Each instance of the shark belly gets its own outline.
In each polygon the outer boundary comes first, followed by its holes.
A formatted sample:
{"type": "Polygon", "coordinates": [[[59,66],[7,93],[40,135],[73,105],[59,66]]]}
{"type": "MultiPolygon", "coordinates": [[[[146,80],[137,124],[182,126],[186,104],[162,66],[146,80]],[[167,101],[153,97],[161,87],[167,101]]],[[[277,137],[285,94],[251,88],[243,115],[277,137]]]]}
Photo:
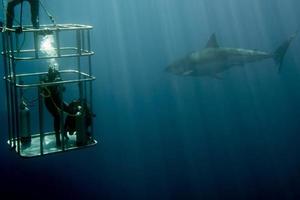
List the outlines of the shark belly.
{"type": "Polygon", "coordinates": [[[202,64],[196,65],[194,71],[195,71],[194,75],[201,76],[215,76],[217,74],[225,71],[232,67],[232,65],[229,65],[225,62],[220,61],[218,62],[214,62],[202,64]]]}

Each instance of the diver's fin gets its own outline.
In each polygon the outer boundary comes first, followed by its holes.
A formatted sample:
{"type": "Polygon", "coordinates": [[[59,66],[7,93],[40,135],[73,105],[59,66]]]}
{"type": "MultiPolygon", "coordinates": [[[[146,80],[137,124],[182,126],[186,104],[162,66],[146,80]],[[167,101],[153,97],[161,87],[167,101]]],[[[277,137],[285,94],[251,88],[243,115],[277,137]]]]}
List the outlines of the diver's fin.
{"type": "Polygon", "coordinates": [[[279,46],[276,50],[273,55],[273,58],[278,66],[278,71],[280,72],[281,70],[284,57],[290,45],[293,40],[297,35],[299,31],[298,31],[291,36],[279,46]]]}
{"type": "Polygon", "coordinates": [[[206,48],[219,48],[219,45],[217,41],[215,33],[213,33],[210,37],[208,42],[207,43],[206,48]]]}

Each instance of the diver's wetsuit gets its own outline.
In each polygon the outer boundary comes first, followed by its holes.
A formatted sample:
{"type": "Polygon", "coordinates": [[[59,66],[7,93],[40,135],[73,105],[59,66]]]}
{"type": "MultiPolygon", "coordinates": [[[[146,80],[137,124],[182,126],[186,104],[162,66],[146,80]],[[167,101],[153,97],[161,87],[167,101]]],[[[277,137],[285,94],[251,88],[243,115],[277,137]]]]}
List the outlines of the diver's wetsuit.
{"type": "MultiPolygon", "coordinates": [[[[44,99],[45,105],[48,111],[50,112],[54,119],[54,128],[56,139],[56,144],[57,146],[61,146],[60,134],[61,122],[61,111],[63,111],[69,113],[69,108],[68,104],[63,101],[62,98],[62,94],[63,86],[61,85],[49,85],[51,86],[46,86],[43,92],[44,99]]],[[[48,76],[45,82],[54,82],[59,81],[61,80],[58,73],[57,75],[56,73],[55,77],[51,77],[48,73],[48,76]]],[[[66,136],[66,133],[63,129],[64,134],[62,135],[66,136]]]]}
{"type": "Polygon", "coordinates": [[[14,11],[15,6],[16,6],[21,3],[25,1],[27,1],[30,3],[31,9],[31,18],[32,24],[34,28],[39,28],[39,0],[8,0],[6,17],[7,21],[7,25],[5,25],[9,28],[12,28],[14,16],[15,16],[14,11]]]}
{"type": "Polygon", "coordinates": [[[54,127],[56,138],[56,142],[57,146],[60,146],[61,145],[60,136],[61,118],[61,113],[60,109],[64,111],[66,111],[68,107],[68,105],[64,102],[62,101],[61,96],[59,90],[60,90],[58,85],[53,85],[55,86],[48,86],[48,91],[49,89],[50,93],[49,97],[45,97],[44,101],[47,109],[50,112],[54,119],[54,127]]]}

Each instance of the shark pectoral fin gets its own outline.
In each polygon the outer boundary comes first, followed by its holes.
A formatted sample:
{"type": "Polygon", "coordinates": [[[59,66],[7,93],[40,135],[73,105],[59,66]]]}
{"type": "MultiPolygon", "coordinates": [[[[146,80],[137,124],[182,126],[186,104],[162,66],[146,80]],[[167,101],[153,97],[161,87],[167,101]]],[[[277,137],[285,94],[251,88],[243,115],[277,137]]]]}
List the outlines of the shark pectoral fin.
{"type": "Polygon", "coordinates": [[[223,76],[222,78],[219,74],[212,74],[211,77],[218,80],[223,80],[223,76]]]}
{"type": "Polygon", "coordinates": [[[183,76],[187,76],[191,75],[194,71],[192,70],[188,70],[190,71],[187,71],[182,74],[183,76]]]}
{"type": "Polygon", "coordinates": [[[207,43],[206,48],[219,48],[219,45],[217,41],[215,33],[211,35],[208,42],[207,43]]]}

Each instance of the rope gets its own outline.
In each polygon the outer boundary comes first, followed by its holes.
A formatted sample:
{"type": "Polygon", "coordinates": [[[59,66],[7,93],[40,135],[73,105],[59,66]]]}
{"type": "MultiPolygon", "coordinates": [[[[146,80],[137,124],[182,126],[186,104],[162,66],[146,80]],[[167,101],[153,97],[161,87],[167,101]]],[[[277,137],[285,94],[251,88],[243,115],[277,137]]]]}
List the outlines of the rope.
{"type": "Polygon", "coordinates": [[[54,16],[53,18],[53,14],[52,16],[49,11],[48,11],[44,5],[44,3],[40,0],[39,1],[42,8],[45,12],[46,13],[50,20],[53,24],[54,25],[56,26],[56,22],[54,16]]]}
{"type": "MultiPolygon", "coordinates": [[[[51,14],[46,8],[44,4],[41,0],[39,0],[39,2],[42,8],[45,12],[49,18],[52,23],[56,26],[56,22],[55,18],[51,14]]],[[[23,4],[24,0],[22,0],[21,5],[21,10],[20,21],[16,20],[18,19],[13,18],[14,22],[18,24],[21,28],[22,26],[23,10],[23,4]]],[[[2,0],[3,13],[11,17],[12,16],[8,13],[7,12],[6,8],[5,10],[5,5],[4,0],[2,0]]]]}
{"type": "Polygon", "coordinates": [[[76,114],[72,114],[67,112],[62,109],[57,105],[52,97],[51,92],[47,87],[42,86],[42,88],[49,94],[45,94],[41,93],[40,95],[45,98],[50,98],[53,104],[58,111],[61,112],[67,113],[69,116],[75,117],[77,116],[76,114]]]}

